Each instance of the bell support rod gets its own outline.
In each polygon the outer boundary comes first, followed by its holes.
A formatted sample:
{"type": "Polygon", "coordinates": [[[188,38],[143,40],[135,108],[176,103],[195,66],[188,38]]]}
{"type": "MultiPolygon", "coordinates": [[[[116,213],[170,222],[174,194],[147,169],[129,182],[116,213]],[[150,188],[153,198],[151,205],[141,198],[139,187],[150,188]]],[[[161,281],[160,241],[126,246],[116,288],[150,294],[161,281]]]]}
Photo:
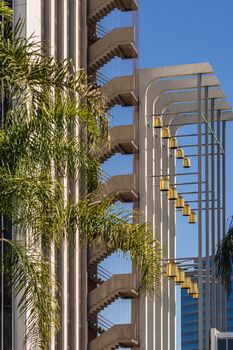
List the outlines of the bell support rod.
{"type": "MultiPolygon", "coordinates": [[[[214,210],[212,209],[217,210],[223,210],[223,207],[218,208],[218,207],[213,208],[211,207],[208,208],[210,211],[211,209],[214,210]]],[[[198,208],[191,208],[192,211],[198,211],[198,208]]],[[[182,212],[182,209],[176,209],[177,212],[182,212]]],[[[206,210],[206,207],[204,207],[200,210],[206,210]]]]}
{"type": "Polygon", "coordinates": [[[181,176],[186,175],[184,176],[189,175],[196,175],[199,173],[197,172],[191,172],[189,173],[183,173],[169,174],[153,175],[148,175],[148,177],[162,177],[177,176],[181,176]]]}
{"type": "MultiPolygon", "coordinates": [[[[221,150],[222,153],[224,153],[224,151],[221,144],[220,143],[219,139],[215,136],[214,129],[214,127],[209,125],[209,122],[208,122],[202,112],[201,115],[201,116],[204,121],[208,127],[209,130],[213,137],[215,141],[219,146],[221,150]]],[[[220,109],[219,111],[218,109],[217,113],[219,114],[220,109]]],[[[219,124],[220,122],[220,117],[219,119],[219,124]]],[[[212,122],[211,124],[213,124],[212,122]]]]}

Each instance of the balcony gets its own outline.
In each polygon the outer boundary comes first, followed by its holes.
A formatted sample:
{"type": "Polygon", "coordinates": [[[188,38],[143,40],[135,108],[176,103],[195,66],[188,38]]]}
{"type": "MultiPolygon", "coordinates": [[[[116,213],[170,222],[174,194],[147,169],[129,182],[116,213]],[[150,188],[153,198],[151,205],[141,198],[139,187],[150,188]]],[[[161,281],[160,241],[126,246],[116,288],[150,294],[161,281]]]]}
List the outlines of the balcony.
{"type": "Polygon", "coordinates": [[[116,104],[118,104],[122,106],[133,106],[138,104],[138,100],[135,93],[136,88],[135,85],[135,77],[133,76],[119,76],[121,77],[116,77],[107,82],[104,86],[100,87],[108,99],[108,104],[109,108],[115,105],[116,104]]]}
{"type": "Polygon", "coordinates": [[[127,11],[134,11],[138,10],[138,5],[137,0],[89,0],[89,16],[88,18],[90,22],[96,22],[100,20],[110,13],[112,11],[115,9],[118,9],[124,12],[127,11]]]}
{"type": "Polygon", "coordinates": [[[138,53],[136,49],[134,44],[135,38],[135,32],[134,27],[126,27],[122,28],[118,28],[114,29],[106,34],[89,47],[88,53],[89,61],[89,71],[92,72],[98,69],[104,65],[113,58],[118,56],[123,59],[130,59],[138,57],[138,53]]]}
{"type": "Polygon", "coordinates": [[[138,152],[138,148],[136,144],[135,135],[135,129],[134,125],[124,125],[120,126],[117,126],[110,129],[109,134],[108,146],[101,150],[101,160],[102,162],[106,160],[112,156],[113,154],[118,152],[122,154],[135,154],[138,152]]]}

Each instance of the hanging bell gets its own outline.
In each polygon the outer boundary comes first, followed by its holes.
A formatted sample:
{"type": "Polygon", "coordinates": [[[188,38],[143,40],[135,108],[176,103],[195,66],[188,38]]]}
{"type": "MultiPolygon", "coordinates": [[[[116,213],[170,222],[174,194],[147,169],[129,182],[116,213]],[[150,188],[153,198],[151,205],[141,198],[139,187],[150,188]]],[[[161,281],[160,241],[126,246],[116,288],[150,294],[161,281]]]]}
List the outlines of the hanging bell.
{"type": "Polygon", "coordinates": [[[188,289],[188,294],[191,295],[195,294],[194,291],[194,284],[192,280],[191,281],[191,285],[189,291],[188,289]]]}
{"type": "Polygon", "coordinates": [[[190,277],[188,275],[187,277],[186,275],[185,280],[182,284],[181,282],[181,288],[184,289],[190,289],[191,287],[192,282],[190,277]]]}
{"type": "Polygon", "coordinates": [[[191,287],[188,292],[191,296],[192,295],[198,294],[198,288],[197,283],[193,282],[192,283],[191,287]]]}
{"type": "Polygon", "coordinates": [[[185,203],[183,208],[182,211],[182,215],[185,216],[190,216],[191,214],[191,210],[189,204],[185,203]]]}
{"type": "Polygon", "coordinates": [[[184,206],[184,200],[183,196],[179,195],[177,198],[176,202],[176,206],[175,206],[177,209],[182,208],[183,210],[184,206]]]}
{"type": "Polygon", "coordinates": [[[175,187],[173,186],[172,185],[169,189],[168,198],[170,200],[177,200],[177,191],[175,187]]]}
{"type": "Polygon", "coordinates": [[[153,120],[153,128],[162,128],[163,126],[163,124],[162,117],[158,116],[159,117],[155,117],[153,120]]]}
{"type": "Polygon", "coordinates": [[[199,298],[199,294],[197,293],[198,294],[193,294],[193,299],[197,300],[199,298]]]}
{"type": "Polygon", "coordinates": [[[195,224],[197,221],[197,217],[196,212],[192,211],[191,212],[191,213],[188,219],[188,222],[191,224],[195,224]]]}
{"type": "Polygon", "coordinates": [[[177,149],[178,147],[178,145],[176,137],[171,137],[169,141],[169,148],[172,149],[177,149]]]}
{"type": "Polygon", "coordinates": [[[160,191],[169,191],[169,179],[166,177],[164,177],[160,179],[160,191]]]}
{"type": "Polygon", "coordinates": [[[169,262],[166,267],[166,275],[168,278],[175,277],[176,277],[177,273],[177,266],[175,262],[169,262]]]}
{"type": "Polygon", "coordinates": [[[163,127],[162,130],[161,138],[164,139],[169,139],[170,137],[170,132],[169,128],[165,127],[163,127]]]}
{"type": "Polygon", "coordinates": [[[186,156],[183,160],[183,168],[190,168],[191,166],[191,160],[187,157],[186,156]]]}
{"type": "Polygon", "coordinates": [[[182,148],[178,148],[176,151],[176,158],[179,159],[183,159],[184,157],[184,150],[182,148]]]}
{"type": "Polygon", "coordinates": [[[174,279],[174,282],[178,284],[184,283],[185,281],[185,275],[184,271],[182,271],[179,267],[178,270],[177,274],[174,279]]]}

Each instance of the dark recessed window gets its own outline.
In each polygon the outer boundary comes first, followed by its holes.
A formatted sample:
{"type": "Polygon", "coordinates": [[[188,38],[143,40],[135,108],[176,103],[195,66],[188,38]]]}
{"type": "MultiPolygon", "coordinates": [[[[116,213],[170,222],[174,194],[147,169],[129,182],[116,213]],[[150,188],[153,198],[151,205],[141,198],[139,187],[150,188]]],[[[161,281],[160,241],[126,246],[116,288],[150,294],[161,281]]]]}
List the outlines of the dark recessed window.
{"type": "Polygon", "coordinates": [[[226,340],[224,339],[218,339],[218,348],[216,349],[221,350],[226,350],[226,340]]]}

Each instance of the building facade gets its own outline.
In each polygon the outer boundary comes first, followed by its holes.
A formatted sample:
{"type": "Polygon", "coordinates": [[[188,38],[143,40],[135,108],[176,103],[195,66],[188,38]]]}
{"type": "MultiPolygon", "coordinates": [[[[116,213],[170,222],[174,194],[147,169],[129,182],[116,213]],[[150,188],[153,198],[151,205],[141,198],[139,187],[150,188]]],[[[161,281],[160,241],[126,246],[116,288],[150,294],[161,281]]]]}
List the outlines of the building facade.
{"type": "MultiPolygon", "coordinates": [[[[154,237],[160,241],[163,253],[161,264],[163,272],[156,296],[137,294],[138,274],[134,265],[121,254],[107,250],[105,246],[80,249],[78,239],[74,248],[64,241],[61,251],[51,251],[51,261],[56,264],[56,277],[63,290],[59,298],[61,329],[57,336],[52,339],[50,350],[108,350],[113,349],[174,350],[176,342],[176,301],[174,280],[165,277],[165,269],[168,262],[176,260],[176,215],[179,215],[174,198],[168,198],[166,193],[160,192],[160,180],[164,177],[169,177],[170,184],[174,187],[183,186],[177,180],[176,170],[178,163],[175,152],[169,145],[169,137],[163,138],[163,130],[154,128],[154,119],[161,115],[163,124],[172,137],[176,137],[182,125],[199,125],[198,157],[200,161],[200,135],[209,125],[200,118],[203,112],[208,122],[208,113],[212,115],[212,120],[224,123],[232,118],[231,108],[228,104],[210,65],[205,63],[140,70],[137,66],[138,51],[137,44],[137,13],[139,4],[136,0],[14,0],[15,22],[20,17],[25,18],[24,34],[27,38],[33,33],[38,39],[46,42],[47,54],[61,59],[71,58],[78,69],[85,69],[92,77],[108,98],[108,111],[110,118],[109,145],[102,152],[103,170],[108,174],[107,181],[103,185],[106,193],[115,195],[116,205],[130,210],[139,209],[141,214],[140,220],[152,222],[154,237]]],[[[24,322],[27,317],[18,319],[17,300],[4,301],[2,297],[1,308],[1,350],[16,350],[29,349],[23,343],[25,331],[24,322]],[[9,317],[2,317],[7,313],[9,317]]],[[[200,246],[198,263],[199,313],[199,335],[203,333],[202,325],[203,294],[202,277],[202,246],[200,246]]],[[[199,204],[198,211],[199,222],[198,226],[199,244],[202,240],[201,224],[201,208],[199,204]]],[[[202,180],[200,175],[196,181],[199,198],[202,191],[200,185],[202,180]]],[[[203,350],[203,339],[201,335],[199,342],[199,350],[203,350]]],[[[71,189],[78,200],[78,188],[71,189]]],[[[1,292],[6,287],[1,280],[1,292]]],[[[187,271],[192,276],[193,270],[187,271]]],[[[213,136],[210,141],[214,144],[213,136]]]]}
{"type": "MultiPolygon", "coordinates": [[[[198,350],[198,301],[193,299],[185,290],[182,290],[181,295],[181,330],[182,350],[198,350]]],[[[226,317],[225,321],[226,325],[225,332],[233,332],[233,305],[232,307],[233,299],[233,294],[232,292],[227,296],[226,307],[226,317]]],[[[210,329],[209,332],[209,337],[206,331],[206,322],[205,318],[206,312],[206,306],[205,302],[206,294],[206,285],[204,282],[203,287],[204,304],[203,313],[203,317],[204,325],[203,329],[204,345],[208,341],[210,341],[210,329]]],[[[222,315],[218,313],[216,319],[217,329],[220,328],[222,315]]],[[[217,293],[217,304],[222,302],[217,293]]],[[[210,298],[210,309],[212,309],[212,298],[210,298]]]]}

